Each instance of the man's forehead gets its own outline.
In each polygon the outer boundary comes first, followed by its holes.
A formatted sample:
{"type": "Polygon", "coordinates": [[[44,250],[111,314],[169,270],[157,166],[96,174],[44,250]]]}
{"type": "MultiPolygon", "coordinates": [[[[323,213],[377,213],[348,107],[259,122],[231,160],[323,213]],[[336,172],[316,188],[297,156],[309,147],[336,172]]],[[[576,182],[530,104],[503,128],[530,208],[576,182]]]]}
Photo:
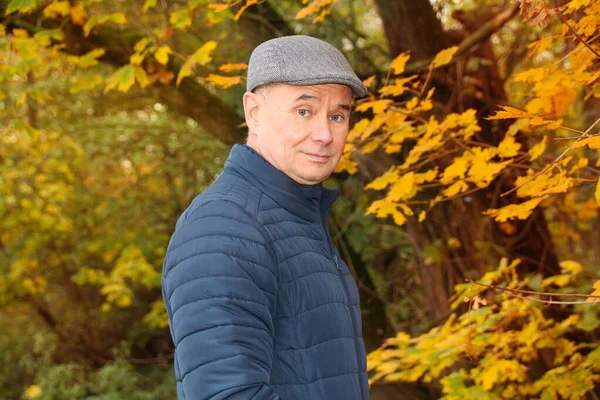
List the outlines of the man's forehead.
{"type": "Polygon", "coordinates": [[[352,101],[352,90],[349,86],[341,84],[331,83],[312,85],[293,85],[282,83],[280,83],[281,87],[291,99],[292,101],[305,100],[309,100],[320,101],[324,96],[329,95],[340,97],[340,101],[348,102],[350,104],[352,101]]]}

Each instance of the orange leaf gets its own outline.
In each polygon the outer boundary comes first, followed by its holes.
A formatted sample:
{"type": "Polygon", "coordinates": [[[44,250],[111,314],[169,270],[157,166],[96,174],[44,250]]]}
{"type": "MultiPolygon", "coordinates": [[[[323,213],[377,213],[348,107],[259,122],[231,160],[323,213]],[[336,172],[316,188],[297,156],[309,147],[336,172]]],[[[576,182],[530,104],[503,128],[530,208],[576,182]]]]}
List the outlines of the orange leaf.
{"type": "Polygon", "coordinates": [[[230,87],[242,83],[242,76],[223,76],[212,74],[210,74],[206,79],[209,83],[218,86],[223,87],[221,88],[226,89],[230,87]]]}
{"type": "Polygon", "coordinates": [[[219,66],[219,70],[223,72],[228,72],[240,70],[246,70],[248,67],[248,65],[243,63],[238,63],[240,64],[226,64],[219,66]]]}
{"type": "Polygon", "coordinates": [[[82,4],[81,3],[79,4],[71,7],[70,10],[71,19],[74,25],[82,26],[86,23],[88,15],[86,11],[84,9],[82,4]]]}

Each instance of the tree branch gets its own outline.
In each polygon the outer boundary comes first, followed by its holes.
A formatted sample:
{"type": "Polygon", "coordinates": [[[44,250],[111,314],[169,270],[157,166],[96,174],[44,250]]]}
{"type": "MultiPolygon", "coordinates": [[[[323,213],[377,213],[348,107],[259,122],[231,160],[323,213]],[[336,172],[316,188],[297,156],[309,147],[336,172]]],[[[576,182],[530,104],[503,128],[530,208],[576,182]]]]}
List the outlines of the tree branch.
{"type": "MultiPolygon", "coordinates": [[[[478,29],[466,38],[459,44],[458,49],[454,55],[454,59],[470,50],[479,43],[488,39],[488,38],[499,30],[518,13],[519,7],[519,3],[516,3],[506,10],[500,13],[493,19],[485,23],[478,29]]],[[[406,66],[404,74],[409,75],[416,73],[420,70],[427,68],[431,63],[435,57],[428,58],[428,59],[412,63],[410,63],[406,66]]]]}

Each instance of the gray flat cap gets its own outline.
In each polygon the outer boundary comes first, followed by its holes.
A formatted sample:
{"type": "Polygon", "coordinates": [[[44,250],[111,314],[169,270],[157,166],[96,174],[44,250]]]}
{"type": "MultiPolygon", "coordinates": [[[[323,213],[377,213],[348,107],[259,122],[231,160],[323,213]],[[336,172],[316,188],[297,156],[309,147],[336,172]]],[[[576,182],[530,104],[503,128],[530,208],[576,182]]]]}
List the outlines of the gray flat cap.
{"type": "Polygon", "coordinates": [[[250,57],[247,74],[247,91],[251,91],[258,87],[266,84],[279,82],[294,85],[309,85],[331,83],[345,84],[351,87],[354,97],[364,97],[367,93],[367,89],[360,79],[356,76],[349,63],[342,53],[330,44],[313,37],[301,35],[276,38],[262,43],[254,49],[250,57]]]}

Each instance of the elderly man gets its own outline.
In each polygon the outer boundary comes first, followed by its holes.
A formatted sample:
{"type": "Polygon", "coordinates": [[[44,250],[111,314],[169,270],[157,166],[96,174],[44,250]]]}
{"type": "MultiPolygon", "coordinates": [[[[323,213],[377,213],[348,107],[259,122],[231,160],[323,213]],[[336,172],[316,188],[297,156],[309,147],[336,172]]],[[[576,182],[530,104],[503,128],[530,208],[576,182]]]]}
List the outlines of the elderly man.
{"type": "Polygon", "coordinates": [[[348,132],[352,98],[364,96],[367,91],[342,54],[332,46],[318,39],[306,36],[290,36],[264,42],[253,51],[249,62],[247,88],[243,102],[248,131],[247,144],[233,147],[220,176],[207,190],[197,197],[179,219],[167,251],[163,275],[163,293],[175,348],[175,369],[179,399],[362,400],[369,398],[365,350],[362,337],[358,289],[348,269],[333,245],[327,224],[329,209],[339,194],[320,185],[333,171],[340,159],[348,132]]]}

